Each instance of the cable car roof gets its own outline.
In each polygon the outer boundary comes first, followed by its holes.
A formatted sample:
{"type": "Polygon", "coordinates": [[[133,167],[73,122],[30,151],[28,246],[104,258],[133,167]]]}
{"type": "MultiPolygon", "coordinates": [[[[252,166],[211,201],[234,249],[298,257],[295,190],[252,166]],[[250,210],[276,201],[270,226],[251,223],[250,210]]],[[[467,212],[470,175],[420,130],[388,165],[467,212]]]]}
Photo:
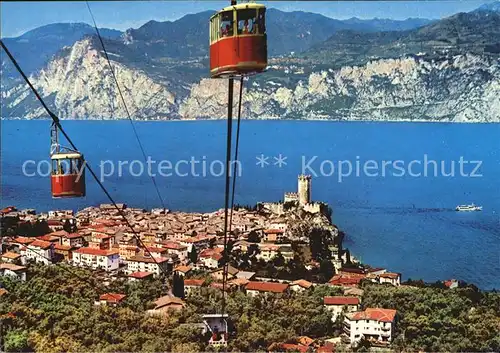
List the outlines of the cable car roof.
{"type": "Polygon", "coordinates": [[[51,154],[51,159],[55,160],[64,159],[78,159],[82,157],[81,153],[73,152],[71,153],[56,153],[52,155],[51,154]]]}
{"type": "Polygon", "coordinates": [[[235,10],[252,9],[261,9],[265,8],[265,5],[251,2],[246,2],[248,3],[241,3],[239,4],[226,7],[220,10],[216,13],[209,19],[211,19],[215,17],[220,13],[222,12],[235,10]]]}

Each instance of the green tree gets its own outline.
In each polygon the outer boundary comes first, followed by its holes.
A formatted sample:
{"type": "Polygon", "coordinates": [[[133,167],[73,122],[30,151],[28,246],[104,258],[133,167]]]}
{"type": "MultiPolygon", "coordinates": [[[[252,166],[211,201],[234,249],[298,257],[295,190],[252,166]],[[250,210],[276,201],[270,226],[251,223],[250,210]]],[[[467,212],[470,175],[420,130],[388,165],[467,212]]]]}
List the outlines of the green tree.
{"type": "Polygon", "coordinates": [[[198,255],[197,250],[195,246],[192,246],[192,248],[190,252],[189,253],[189,259],[194,265],[198,260],[198,255]]]}
{"type": "Polygon", "coordinates": [[[317,228],[313,228],[309,234],[309,241],[311,254],[312,258],[319,261],[324,260],[330,259],[331,255],[329,248],[329,246],[332,242],[331,235],[330,231],[323,229],[317,228]]]}
{"type": "Polygon", "coordinates": [[[335,270],[333,265],[331,261],[329,260],[322,260],[320,263],[319,273],[318,278],[321,283],[324,283],[328,281],[332,278],[335,273],[335,270]]]}
{"type": "Polygon", "coordinates": [[[279,249],[276,255],[272,260],[273,265],[277,267],[281,267],[285,265],[286,261],[281,252],[280,253],[279,249]]]}
{"type": "Polygon", "coordinates": [[[184,298],[184,281],[183,276],[180,275],[175,272],[174,271],[173,278],[172,291],[173,295],[180,298],[184,298]]]}
{"type": "Polygon", "coordinates": [[[69,219],[66,219],[63,225],[63,229],[67,232],[69,233],[73,233],[76,232],[77,228],[76,225],[71,223],[69,219]]]}
{"type": "Polygon", "coordinates": [[[253,230],[248,234],[247,241],[253,243],[259,243],[261,240],[259,234],[254,230],[253,230]]]}

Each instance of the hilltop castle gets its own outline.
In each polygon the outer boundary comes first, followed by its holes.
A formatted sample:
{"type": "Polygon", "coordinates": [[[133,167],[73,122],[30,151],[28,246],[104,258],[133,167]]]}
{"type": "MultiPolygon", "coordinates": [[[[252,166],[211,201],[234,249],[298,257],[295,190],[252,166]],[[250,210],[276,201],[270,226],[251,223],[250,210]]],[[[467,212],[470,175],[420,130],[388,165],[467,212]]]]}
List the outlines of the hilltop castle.
{"type": "Polygon", "coordinates": [[[320,213],[322,210],[323,203],[311,201],[311,175],[298,175],[298,181],[297,192],[285,192],[283,202],[277,203],[261,203],[262,206],[267,209],[274,213],[279,214],[284,213],[285,209],[285,205],[292,203],[298,206],[308,212],[313,213],[320,213]]]}
{"type": "Polygon", "coordinates": [[[311,203],[311,176],[307,175],[299,175],[298,178],[298,189],[297,187],[298,192],[286,192],[284,195],[284,202],[298,202],[300,206],[304,206],[311,203]]]}

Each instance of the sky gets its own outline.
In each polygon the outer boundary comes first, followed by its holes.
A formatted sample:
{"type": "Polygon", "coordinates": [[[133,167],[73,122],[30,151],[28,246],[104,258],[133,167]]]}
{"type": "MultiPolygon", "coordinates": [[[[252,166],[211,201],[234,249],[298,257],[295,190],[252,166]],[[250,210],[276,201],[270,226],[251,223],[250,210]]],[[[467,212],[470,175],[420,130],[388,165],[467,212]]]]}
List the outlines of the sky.
{"type": "MultiPolygon", "coordinates": [[[[403,1],[260,1],[267,6],[286,11],[303,11],[319,13],[332,18],[341,19],[356,17],[364,19],[377,18],[387,18],[400,20],[412,17],[435,19],[446,17],[459,12],[467,12],[475,9],[483,4],[494,2],[493,0],[451,0],[447,1],[433,0],[403,1]]],[[[151,20],[162,21],[175,20],[186,14],[223,8],[229,4],[229,0],[224,1],[93,1],[89,2],[99,27],[104,27],[125,30],[129,28],[136,28],[151,20]]],[[[79,22],[92,23],[85,1],[73,1],[7,2],[1,1],[0,6],[1,30],[0,37],[15,37],[37,27],[48,24],[62,22],[79,22]]]]}

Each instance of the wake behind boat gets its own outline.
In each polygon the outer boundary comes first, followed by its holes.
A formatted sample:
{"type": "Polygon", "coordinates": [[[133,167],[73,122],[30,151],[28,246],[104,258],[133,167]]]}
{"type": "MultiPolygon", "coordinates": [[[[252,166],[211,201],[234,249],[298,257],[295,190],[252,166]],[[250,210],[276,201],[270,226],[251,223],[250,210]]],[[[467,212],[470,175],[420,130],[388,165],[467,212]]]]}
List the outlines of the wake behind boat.
{"type": "Polygon", "coordinates": [[[478,206],[473,203],[470,205],[459,205],[454,209],[457,211],[482,211],[482,206],[478,206]]]}

